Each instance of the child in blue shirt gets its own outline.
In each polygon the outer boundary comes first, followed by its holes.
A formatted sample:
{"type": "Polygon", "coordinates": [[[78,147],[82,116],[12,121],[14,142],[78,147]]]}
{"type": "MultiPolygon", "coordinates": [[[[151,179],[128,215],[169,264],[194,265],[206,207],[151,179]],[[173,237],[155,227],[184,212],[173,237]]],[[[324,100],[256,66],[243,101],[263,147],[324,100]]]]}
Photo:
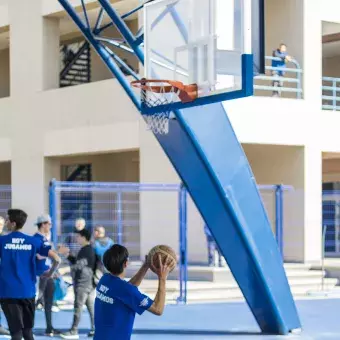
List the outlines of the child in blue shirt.
{"type": "Polygon", "coordinates": [[[173,265],[172,261],[168,257],[163,264],[160,256],[159,261],[158,268],[152,268],[158,276],[158,290],[154,301],[147,296],[141,293],[138,288],[149,268],[145,262],[138,273],[128,282],[124,280],[126,270],[128,263],[129,254],[127,249],[120,245],[116,244],[106,251],[103,258],[103,262],[106,268],[109,273],[104,274],[97,286],[97,291],[95,303],[95,340],[130,340],[136,312],[140,315],[147,310],[156,315],[162,315],[165,303],[166,287],[166,279],[173,265]]]}
{"type": "Polygon", "coordinates": [[[33,340],[34,315],[35,311],[36,279],[37,274],[36,269],[36,254],[53,259],[53,264],[49,272],[44,275],[51,277],[55,272],[60,262],[59,256],[52,250],[49,243],[37,238],[22,233],[21,230],[26,222],[27,218],[27,214],[23,211],[18,209],[8,209],[7,226],[10,233],[4,236],[0,236],[0,303],[7,320],[12,340],[20,340],[23,338],[26,340],[33,340]]]}
{"type": "MultiPolygon", "coordinates": [[[[273,69],[272,72],[272,76],[276,78],[280,77],[283,77],[285,74],[286,63],[292,60],[291,56],[288,55],[287,51],[287,47],[284,43],[280,44],[279,48],[274,50],[273,53],[273,57],[276,58],[272,61],[272,65],[273,69]]],[[[278,88],[282,87],[284,83],[280,80],[275,79],[273,82],[273,87],[278,88]]],[[[279,96],[279,91],[275,89],[273,92],[273,96],[279,96]]]]}

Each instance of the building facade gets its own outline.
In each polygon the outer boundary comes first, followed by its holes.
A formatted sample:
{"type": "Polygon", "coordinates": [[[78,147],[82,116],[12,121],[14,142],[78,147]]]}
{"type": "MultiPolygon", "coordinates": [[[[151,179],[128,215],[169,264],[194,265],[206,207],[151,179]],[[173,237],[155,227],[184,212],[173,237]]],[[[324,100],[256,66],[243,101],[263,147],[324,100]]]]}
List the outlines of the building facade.
{"type": "MultiPolygon", "coordinates": [[[[0,134],[0,184],[12,185],[12,205],[27,210],[30,216],[27,231],[33,231],[33,218],[48,208],[48,187],[51,179],[65,180],[65,167],[86,164],[91,166],[91,180],[103,182],[179,183],[179,178],[142,119],[116,80],[111,75],[91,48],[85,46],[83,37],[57,1],[45,0],[26,1],[14,0],[0,0],[0,112],[2,127],[0,134]]],[[[267,78],[256,80],[255,96],[225,103],[226,110],[252,167],[258,184],[281,184],[293,186],[295,192],[287,196],[286,227],[284,239],[286,261],[312,262],[321,259],[322,216],[322,182],[336,182],[340,180],[340,139],[338,135],[340,123],[340,108],[337,104],[336,80],[340,75],[340,2],[336,0],[287,0],[282,2],[266,0],[266,53],[269,58],[281,42],[287,44],[288,51],[295,61],[287,68],[301,70],[284,75],[292,81],[286,81],[280,97],[272,97],[270,67],[267,78]]],[[[138,228],[141,257],[154,244],[166,242],[176,248],[178,241],[178,228],[162,228],[164,216],[158,212],[156,198],[150,198],[149,204],[140,206],[143,221],[138,228]]],[[[193,206],[189,202],[189,253],[192,261],[202,261],[206,256],[206,251],[203,224],[193,206]]],[[[110,1],[122,14],[140,3],[133,0],[110,1]]],[[[98,12],[96,1],[86,0],[90,21],[94,21],[98,12]]],[[[139,26],[138,17],[133,15],[127,23],[135,33],[139,26]]],[[[139,66],[129,55],[122,53],[122,57],[138,71],[139,66]]],[[[74,1],[76,10],[81,11],[80,2],[74,1]]],[[[109,36],[117,36],[117,31],[109,29],[109,36]]],[[[173,198],[163,200],[166,207],[173,198]]],[[[270,57],[266,64],[270,66],[270,57]]]]}

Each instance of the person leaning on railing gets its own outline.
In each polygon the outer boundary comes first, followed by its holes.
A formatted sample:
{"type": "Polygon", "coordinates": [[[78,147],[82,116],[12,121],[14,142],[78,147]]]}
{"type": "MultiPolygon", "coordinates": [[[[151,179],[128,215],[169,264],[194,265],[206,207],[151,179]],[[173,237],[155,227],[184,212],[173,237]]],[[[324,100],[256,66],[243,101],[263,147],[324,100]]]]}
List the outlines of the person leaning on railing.
{"type": "MultiPolygon", "coordinates": [[[[278,68],[277,70],[273,69],[272,72],[272,76],[275,77],[283,77],[285,73],[284,68],[286,67],[286,63],[291,61],[292,57],[288,55],[287,50],[287,46],[283,43],[281,43],[279,47],[273,51],[273,57],[275,58],[279,58],[272,61],[272,67],[274,68],[278,68]]],[[[274,80],[272,84],[273,88],[279,88],[283,86],[283,82],[279,80],[274,80]]],[[[278,96],[280,95],[280,92],[276,90],[273,91],[273,96],[277,97],[278,96]]]]}

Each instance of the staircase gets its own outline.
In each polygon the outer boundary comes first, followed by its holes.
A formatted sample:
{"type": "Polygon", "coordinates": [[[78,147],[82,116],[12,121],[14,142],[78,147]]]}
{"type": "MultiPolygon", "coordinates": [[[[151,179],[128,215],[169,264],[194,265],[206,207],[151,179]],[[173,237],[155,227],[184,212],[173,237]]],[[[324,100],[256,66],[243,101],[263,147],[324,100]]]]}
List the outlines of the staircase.
{"type": "MultiPolygon", "coordinates": [[[[189,303],[222,302],[243,300],[242,294],[229,269],[227,268],[217,268],[194,266],[189,266],[188,272],[187,299],[189,303]]],[[[312,270],[311,265],[289,263],[284,265],[288,278],[289,282],[294,298],[304,298],[310,297],[308,293],[321,290],[321,283],[322,275],[326,275],[320,270],[312,270]]],[[[170,275],[167,284],[167,304],[175,304],[179,295],[179,291],[178,270],[174,270],[170,275]]],[[[152,273],[148,272],[139,289],[152,298],[156,297],[157,283],[156,276],[152,273]]],[[[338,279],[326,278],[324,288],[326,290],[332,290],[340,296],[340,292],[337,288],[338,279]]],[[[70,288],[66,299],[59,304],[62,309],[73,309],[73,290],[70,288]]],[[[131,263],[128,269],[127,276],[130,277],[137,272],[140,267],[141,263],[131,263]]],[[[66,280],[71,282],[71,278],[66,278],[66,280]]]]}
{"type": "Polygon", "coordinates": [[[62,69],[60,73],[60,87],[64,87],[78,85],[91,82],[91,56],[90,45],[86,42],[67,45],[62,45],[60,49],[61,58],[62,64],[62,69]]]}

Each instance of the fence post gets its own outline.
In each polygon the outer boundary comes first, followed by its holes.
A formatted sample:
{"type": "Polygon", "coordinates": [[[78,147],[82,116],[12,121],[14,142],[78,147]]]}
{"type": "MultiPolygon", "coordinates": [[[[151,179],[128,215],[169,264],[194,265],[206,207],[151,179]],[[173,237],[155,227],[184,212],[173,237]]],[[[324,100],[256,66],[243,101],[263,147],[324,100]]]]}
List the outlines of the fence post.
{"type": "Polygon", "coordinates": [[[276,217],[275,221],[276,229],[276,237],[280,253],[281,253],[282,258],[284,258],[283,249],[283,185],[277,185],[275,195],[276,193],[275,205],[276,217]]]}
{"type": "Polygon", "coordinates": [[[325,271],[325,266],[324,262],[325,258],[325,249],[326,241],[327,229],[327,225],[324,225],[322,236],[322,251],[321,268],[321,273],[322,279],[321,286],[321,290],[324,291],[325,271]]]}
{"type": "Polygon", "coordinates": [[[118,233],[117,238],[118,244],[122,245],[123,241],[123,227],[122,208],[122,192],[118,191],[117,194],[117,233],[118,233]]]}
{"type": "MultiPolygon", "coordinates": [[[[302,90],[302,80],[301,73],[299,72],[297,72],[298,85],[298,89],[301,90],[302,90]]],[[[297,95],[297,99],[301,99],[302,97],[302,92],[298,91],[297,95]]],[[[296,61],[295,64],[297,70],[301,70],[301,67],[300,66],[296,61]]]]}
{"type": "Polygon", "coordinates": [[[54,178],[50,181],[49,188],[49,213],[51,217],[52,223],[52,241],[54,245],[56,245],[58,241],[57,228],[57,205],[56,190],[57,182],[54,178]]]}
{"type": "Polygon", "coordinates": [[[334,78],[332,82],[333,88],[333,111],[336,111],[337,102],[336,98],[337,100],[337,90],[336,92],[337,88],[336,90],[337,84],[337,82],[334,78]]]}
{"type": "Polygon", "coordinates": [[[179,239],[180,243],[179,247],[180,257],[179,265],[180,283],[180,295],[177,299],[177,303],[187,304],[187,191],[185,187],[181,184],[179,191],[179,239]]]}

